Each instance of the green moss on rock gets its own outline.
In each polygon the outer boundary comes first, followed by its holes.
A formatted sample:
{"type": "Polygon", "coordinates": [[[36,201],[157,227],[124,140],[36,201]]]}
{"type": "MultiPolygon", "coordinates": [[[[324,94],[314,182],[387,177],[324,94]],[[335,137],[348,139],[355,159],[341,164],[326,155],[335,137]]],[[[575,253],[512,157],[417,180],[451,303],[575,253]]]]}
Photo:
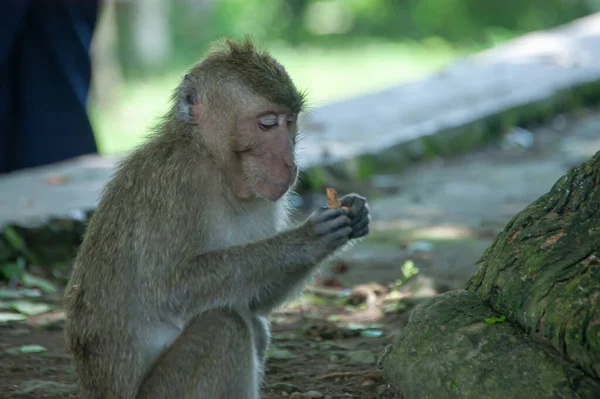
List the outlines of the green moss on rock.
{"type": "Polygon", "coordinates": [[[385,378],[403,393],[405,399],[421,399],[484,398],[488,399],[575,398],[600,398],[600,383],[587,375],[578,368],[566,361],[551,348],[537,342],[528,335],[508,322],[489,324],[484,319],[498,316],[474,294],[465,290],[456,290],[439,295],[420,304],[414,311],[408,324],[401,332],[396,342],[381,358],[385,378]]]}
{"type": "Polygon", "coordinates": [[[527,332],[550,344],[566,358],[575,362],[585,371],[596,378],[600,378],[600,151],[588,163],[572,169],[555,184],[549,192],[530,205],[513,219],[479,260],[480,267],[467,284],[467,288],[475,293],[499,312],[504,313],[527,332]]]}

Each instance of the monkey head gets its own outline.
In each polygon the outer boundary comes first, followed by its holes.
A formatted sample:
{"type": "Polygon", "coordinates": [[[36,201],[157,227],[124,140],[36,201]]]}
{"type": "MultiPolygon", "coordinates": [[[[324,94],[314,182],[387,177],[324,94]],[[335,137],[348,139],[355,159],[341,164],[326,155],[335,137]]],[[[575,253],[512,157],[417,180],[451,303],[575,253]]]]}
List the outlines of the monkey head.
{"type": "Polygon", "coordinates": [[[227,40],[214,46],[203,60],[193,67],[184,78],[174,97],[176,119],[185,125],[183,131],[191,132],[194,140],[198,140],[201,146],[207,150],[227,180],[234,194],[239,198],[260,198],[272,201],[278,200],[295,184],[298,174],[295,157],[298,130],[297,117],[304,110],[305,95],[298,90],[285,70],[268,52],[258,51],[249,38],[239,42],[227,40]]]}

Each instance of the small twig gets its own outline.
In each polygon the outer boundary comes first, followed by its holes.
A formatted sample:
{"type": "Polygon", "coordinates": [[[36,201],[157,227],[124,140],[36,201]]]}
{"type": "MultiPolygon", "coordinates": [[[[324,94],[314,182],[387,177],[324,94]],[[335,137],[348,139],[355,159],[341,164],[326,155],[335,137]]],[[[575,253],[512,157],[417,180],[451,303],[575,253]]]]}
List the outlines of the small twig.
{"type": "Polygon", "coordinates": [[[370,371],[350,372],[333,372],[324,374],[316,377],[319,380],[347,377],[353,377],[360,376],[367,377],[370,379],[377,379],[381,378],[381,372],[377,370],[368,370],[370,371]]]}

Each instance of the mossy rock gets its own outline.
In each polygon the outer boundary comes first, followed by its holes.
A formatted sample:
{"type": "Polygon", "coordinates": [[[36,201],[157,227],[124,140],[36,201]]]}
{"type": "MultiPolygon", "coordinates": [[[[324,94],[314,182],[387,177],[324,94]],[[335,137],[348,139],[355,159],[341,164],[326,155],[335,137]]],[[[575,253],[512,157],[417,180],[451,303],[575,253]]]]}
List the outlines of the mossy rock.
{"type": "Polygon", "coordinates": [[[388,348],[381,361],[386,380],[403,393],[405,399],[434,399],[471,398],[502,399],[561,398],[565,399],[600,398],[600,383],[589,376],[576,366],[566,361],[551,347],[547,347],[512,325],[510,321],[492,323],[500,317],[473,293],[465,290],[456,290],[439,295],[422,303],[416,307],[407,326],[402,330],[395,344],[388,348]]]}
{"type": "Polygon", "coordinates": [[[567,174],[559,179],[549,192],[530,205],[515,217],[487,250],[479,262],[479,268],[466,287],[476,294],[497,311],[505,314],[527,332],[535,336],[541,341],[553,346],[560,354],[576,363],[589,374],[600,380],[600,151],[586,163],[570,170],[567,174]]]}

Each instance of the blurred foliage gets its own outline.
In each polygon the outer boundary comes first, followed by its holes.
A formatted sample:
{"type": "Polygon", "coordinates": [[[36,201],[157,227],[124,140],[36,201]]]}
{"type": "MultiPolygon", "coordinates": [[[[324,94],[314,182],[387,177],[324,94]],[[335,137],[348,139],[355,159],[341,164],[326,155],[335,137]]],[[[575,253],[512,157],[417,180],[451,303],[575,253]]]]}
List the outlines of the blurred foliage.
{"type": "MultiPolygon", "coordinates": [[[[597,8],[591,0],[531,0],[526,2],[519,0],[489,1],[471,0],[247,0],[174,0],[169,2],[169,23],[174,51],[170,64],[187,64],[194,62],[210,41],[225,35],[236,37],[250,34],[262,43],[283,42],[288,45],[349,45],[358,40],[390,40],[394,41],[421,40],[431,37],[437,37],[461,47],[471,47],[484,46],[503,37],[507,38],[530,31],[552,27],[591,13],[597,8]]],[[[120,40],[122,63],[127,64],[127,54],[131,53],[125,40],[120,40]]],[[[118,18],[121,32],[129,17],[125,11],[118,18]]]]}
{"type": "Polygon", "coordinates": [[[213,40],[226,36],[238,38],[249,34],[274,55],[286,68],[298,86],[308,91],[311,107],[378,90],[410,80],[422,78],[462,56],[485,49],[525,33],[562,24],[600,9],[600,0],[534,0],[527,2],[513,0],[486,2],[471,0],[108,0],[113,5],[96,37],[96,90],[91,102],[90,113],[100,148],[103,153],[122,153],[143,141],[147,133],[169,104],[165,94],[172,91],[187,68],[198,60],[213,40]]]}

